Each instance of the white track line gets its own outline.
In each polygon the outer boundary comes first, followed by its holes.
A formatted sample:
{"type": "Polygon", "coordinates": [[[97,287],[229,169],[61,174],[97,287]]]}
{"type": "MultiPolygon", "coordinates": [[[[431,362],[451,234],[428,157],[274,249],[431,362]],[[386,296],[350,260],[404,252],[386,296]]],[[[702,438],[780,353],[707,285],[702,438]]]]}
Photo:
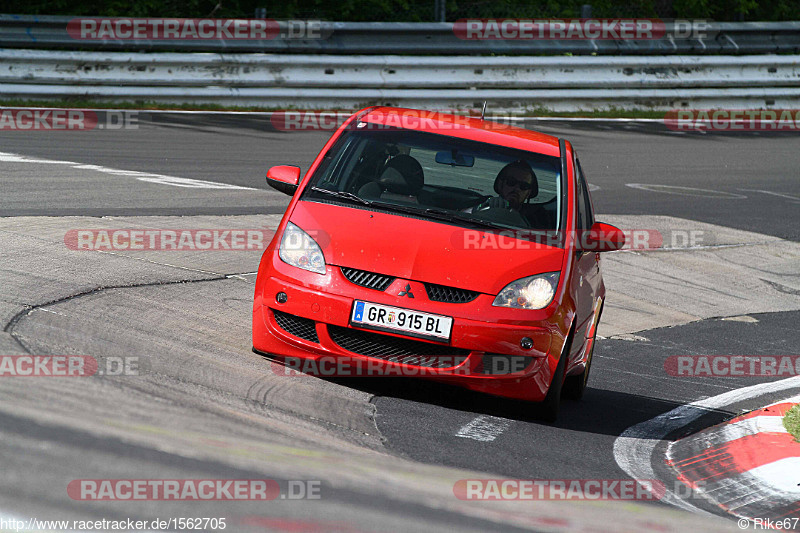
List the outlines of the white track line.
{"type": "Polygon", "coordinates": [[[738,190],[748,192],[756,192],[764,194],[771,195],[792,200],[796,202],[800,201],[800,197],[795,196],[784,193],[779,193],[771,191],[766,190],[748,189],[741,189],[736,189],[738,190]]]}
{"type": "MultiPolygon", "coordinates": [[[[780,381],[764,383],[733,390],[722,394],[683,405],[656,417],[628,428],[614,441],[613,451],[616,462],[628,475],[637,480],[646,480],[657,479],[651,463],[654,450],[666,435],[689,424],[712,410],[762,395],[800,387],[800,375],[780,381]]],[[[708,514],[712,514],[699,509],[673,492],[667,489],[662,501],[690,511],[708,514]]]]}
{"type": "Polygon", "coordinates": [[[653,192],[678,195],[708,198],[731,199],[747,199],[746,195],[714,190],[690,187],[656,184],[626,183],[625,185],[631,188],[653,192]]]}
{"type": "Polygon", "coordinates": [[[455,435],[456,437],[467,438],[484,442],[492,442],[510,426],[511,422],[506,419],[490,416],[482,415],[477,417],[467,424],[461,427],[455,435]]]}
{"type": "Polygon", "coordinates": [[[758,432],[777,433],[788,433],[788,431],[783,424],[783,416],[762,416],[754,418],[756,421],[758,432]]]}
{"type": "MultiPolygon", "coordinates": [[[[780,433],[785,433],[787,432],[782,422],[783,416],[757,416],[733,423],[729,423],[716,430],[710,435],[703,435],[704,442],[710,447],[717,446],[761,432],[780,433]]],[[[673,446],[671,444],[668,450],[668,458],[672,459],[671,451],[673,446]]]]}
{"type": "Polygon", "coordinates": [[[800,493],[800,457],[789,457],[750,469],[747,473],[760,480],[763,484],[768,486],[781,493],[791,493],[795,494],[800,493]]]}
{"type": "Polygon", "coordinates": [[[0,152],[0,162],[43,164],[57,164],[66,165],[79,170],[89,170],[116,176],[132,177],[140,181],[144,182],[188,188],[218,189],[231,190],[257,190],[252,188],[221,183],[143,172],[118,169],[96,165],[83,164],[69,161],[44,159],[9,153],[0,152]]]}

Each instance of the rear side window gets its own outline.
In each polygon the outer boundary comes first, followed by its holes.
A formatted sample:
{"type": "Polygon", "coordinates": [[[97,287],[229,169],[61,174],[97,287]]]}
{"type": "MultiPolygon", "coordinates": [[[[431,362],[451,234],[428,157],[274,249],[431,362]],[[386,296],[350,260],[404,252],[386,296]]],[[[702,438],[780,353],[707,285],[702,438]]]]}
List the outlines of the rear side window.
{"type": "Polygon", "coordinates": [[[588,186],[579,161],[576,156],[575,160],[576,192],[578,219],[578,229],[590,229],[594,222],[594,216],[591,201],[588,190],[588,186]]]}

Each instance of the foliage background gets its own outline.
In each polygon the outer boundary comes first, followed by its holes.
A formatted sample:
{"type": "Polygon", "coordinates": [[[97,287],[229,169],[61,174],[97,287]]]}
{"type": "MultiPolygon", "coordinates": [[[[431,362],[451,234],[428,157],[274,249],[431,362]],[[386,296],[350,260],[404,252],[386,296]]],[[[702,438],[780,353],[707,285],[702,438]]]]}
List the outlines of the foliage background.
{"type": "MultiPolygon", "coordinates": [[[[398,21],[421,22],[434,20],[434,0],[151,0],[5,0],[0,8],[3,13],[14,14],[200,18],[204,17],[227,18],[249,18],[254,16],[256,8],[266,8],[266,18],[309,18],[342,21],[398,21]]],[[[721,21],[767,21],[800,20],[800,0],[776,0],[770,1],[744,0],[458,0],[446,0],[447,21],[454,21],[460,18],[499,17],[519,18],[580,17],[582,4],[592,4],[592,16],[597,18],[614,17],[699,18],[721,21]]]]}

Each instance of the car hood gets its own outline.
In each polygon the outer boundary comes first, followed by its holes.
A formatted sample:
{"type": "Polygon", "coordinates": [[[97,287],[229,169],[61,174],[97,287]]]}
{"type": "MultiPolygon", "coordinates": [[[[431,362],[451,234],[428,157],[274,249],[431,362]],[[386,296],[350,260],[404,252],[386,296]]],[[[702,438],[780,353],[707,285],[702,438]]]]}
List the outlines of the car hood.
{"type": "Polygon", "coordinates": [[[322,248],[327,264],[353,268],[416,281],[433,283],[495,295],[507,284],[520,278],[545,272],[560,271],[564,250],[506,236],[500,238],[494,233],[463,228],[446,223],[362,208],[300,200],[295,206],[290,221],[311,235],[322,248]]]}

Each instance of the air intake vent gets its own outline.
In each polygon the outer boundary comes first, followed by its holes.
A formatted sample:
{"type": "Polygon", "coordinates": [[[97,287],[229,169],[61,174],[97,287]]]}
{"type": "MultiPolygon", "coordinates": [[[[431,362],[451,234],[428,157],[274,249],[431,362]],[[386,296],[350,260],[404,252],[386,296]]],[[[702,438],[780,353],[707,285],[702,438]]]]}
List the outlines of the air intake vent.
{"type": "Polygon", "coordinates": [[[426,283],[425,286],[428,297],[432,301],[452,303],[465,303],[470,302],[477,298],[480,293],[452,287],[426,283]]]}
{"type": "Polygon", "coordinates": [[[343,327],[328,325],[328,331],[333,341],[344,349],[357,354],[381,359],[392,362],[434,368],[448,368],[461,365],[469,354],[469,350],[455,348],[448,346],[434,344],[343,327]]]}
{"type": "Polygon", "coordinates": [[[352,283],[368,288],[380,291],[385,291],[394,280],[396,278],[380,274],[351,268],[341,267],[341,270],[344,276],[352,283]]]}
{"type": "Polygon", "coordinates": [[[284,330],[292,335],[311,342],[319,343],[314,321],[310,319],[299,317],[291,314],[276,310],[272,310],[276,323],[284,330]]]}

